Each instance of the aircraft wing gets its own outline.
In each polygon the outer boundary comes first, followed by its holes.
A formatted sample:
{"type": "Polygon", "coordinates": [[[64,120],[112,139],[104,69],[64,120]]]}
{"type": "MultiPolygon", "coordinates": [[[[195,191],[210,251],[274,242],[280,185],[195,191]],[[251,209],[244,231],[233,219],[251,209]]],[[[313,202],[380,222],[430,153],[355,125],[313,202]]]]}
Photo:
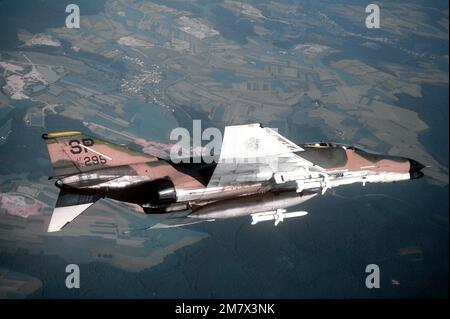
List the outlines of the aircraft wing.
{"type": "Polygon", "coordinates": [[[272,178],[275,173],[283,173],[297,171],[303,168],[306,170],[314,166],[315,169],[321,169],[320,167],[298,155],[304,149],[290,141],[272,129],[264,127],[260,124],[250,124],[248,125],[226,126],[221,151],[218,163],[207,186],[212,187],[232,185],[236,185],[248,182],[266,181],[272,178]]]}

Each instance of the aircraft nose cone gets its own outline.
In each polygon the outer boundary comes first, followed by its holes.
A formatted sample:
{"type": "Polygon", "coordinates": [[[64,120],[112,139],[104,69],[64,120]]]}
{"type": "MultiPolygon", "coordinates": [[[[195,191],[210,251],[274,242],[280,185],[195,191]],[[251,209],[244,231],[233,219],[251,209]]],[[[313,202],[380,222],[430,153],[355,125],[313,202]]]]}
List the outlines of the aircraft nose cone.
{"type": "Polygon", "coordinates": [[[420,178],[424,176],[424,173],[420,171],[426,166],[412,159],[408,159],[410,164],[410,171],[409,169],[411,179],[416,179],[420,178]]]}

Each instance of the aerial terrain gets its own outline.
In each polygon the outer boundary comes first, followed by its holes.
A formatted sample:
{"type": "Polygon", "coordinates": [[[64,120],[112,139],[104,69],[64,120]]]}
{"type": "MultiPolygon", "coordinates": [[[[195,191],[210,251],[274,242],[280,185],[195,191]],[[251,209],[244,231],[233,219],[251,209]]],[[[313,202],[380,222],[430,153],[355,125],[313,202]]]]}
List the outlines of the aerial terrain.
{"type": "Polygon", "coordinates": [[[378,1],[381,12],[381,28],[369,30],[365,25],[367,1],[319,1],[151,0],[76,1],[81,13],[80,28],[67,29],[65,7],[74,1],[0,0],[0,298],[363,298],[448,297],[449,207],[449,92],[449,13],[447,1],[378,1]],[[193,120],[201,120],[202,128],[259,122],[273,128],[294,142],[330,141],[354,145],[371,151],[413,158],[427,166],[421,180],[382,185],[350,186],[330,191],[302,205],[309,215],[273,226],[272,222],[251,226],[248,217],[171,229],[148,229],[163,217],[144,215],[140,207],[103,199],[59,233],[46,233],[58,190],[48,177],[54,175],[41,134],[56,131],[81,131],[155,155],[167,154],[171,144],[170,133],[176,126],[192,130],[193,120]],[[381,289],[366,289],[366,265],[377,264],[381,271],[381,289]],[[66,289],[66,264],[80,265],[81,288],[66,289]]]}

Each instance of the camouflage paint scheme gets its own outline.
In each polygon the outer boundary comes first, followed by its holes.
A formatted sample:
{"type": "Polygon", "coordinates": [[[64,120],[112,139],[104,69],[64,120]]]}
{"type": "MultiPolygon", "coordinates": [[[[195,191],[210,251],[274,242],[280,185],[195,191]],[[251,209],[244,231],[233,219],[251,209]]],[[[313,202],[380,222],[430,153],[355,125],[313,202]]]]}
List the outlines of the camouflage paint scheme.
{"type": "MultiPolygon", "coordinates": [[[[209,219],[237,217],[263,211],[268,208],[275,209],[294,206],[309,199],[331,187],[358,182],[384,182],[398,180],[414,179],[423,176],[421,169],[425,166],[415,161],[407,158],[369,153],[353,147],[338,144],[324,143],[301,144],[298,146],[269,130],[270,134],[282,143],[291,143],[302,151],[291,152],[290,156],[300,159],[310,166],[301,168],[301,175],[294,175],[286,169],[292,160],[288,160],[280,166],[281,173],[273,172],[267,177],[260,178],[261,169],[256,165],[245,166],[245,174],[234,165],[201,162],[175,164],[171,160],[159,158],[77,132],[48,133],[43,135],[57,179],[55,185],[61,189],[60,196],[56,204],[55,213],[57,208],[76,207],[86,208],[100,198],[109,198],[141,205],[146,213],[165,213],[190,209],[189,217],[209,219]],[[231,182],[220,182],[217,175],[221,178],[229,172],[231,182]],[[240,179],[235,176],[248,176],[240,179]]],[[[69,218],[69,222],[83,211],[69,218]]],[[[57,226],[54,230],[58,230],[66,224],[57,226]]],[[[264,128],[257,123],[258,129],[264,128]]]]}

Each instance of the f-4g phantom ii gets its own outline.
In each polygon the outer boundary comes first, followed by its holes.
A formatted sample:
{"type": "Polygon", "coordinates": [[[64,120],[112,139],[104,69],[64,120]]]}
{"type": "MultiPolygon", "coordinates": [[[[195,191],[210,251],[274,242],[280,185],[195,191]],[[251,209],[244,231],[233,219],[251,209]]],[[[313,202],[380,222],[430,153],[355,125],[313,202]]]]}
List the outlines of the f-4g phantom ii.
{"type": "Polygon", "coordinates": [[[184,212],[183,218],[178,217],[166,226],[171,227],[206,221],[251,215],[252,223],[271,220],[277,224],[287,218],[302,216],[308,213],[301,211],[290,212],[286,210],[338,186],[356,183],[390,182],[421,178],[424,165],[408,158],[370,153],[355,147],[331,143],[310,143],[297,145],[271,129],[258,124],[226,126],[219,157],[215,160],[184,163],[176,163],[170,159],[163,159],[76,132],[64,132],[43,134],[57,179],[55,185],[61,189],[48,229],[49,233],[59,231],[99,199],[108,198],[140,205],[147,214],[184,212]]]}

